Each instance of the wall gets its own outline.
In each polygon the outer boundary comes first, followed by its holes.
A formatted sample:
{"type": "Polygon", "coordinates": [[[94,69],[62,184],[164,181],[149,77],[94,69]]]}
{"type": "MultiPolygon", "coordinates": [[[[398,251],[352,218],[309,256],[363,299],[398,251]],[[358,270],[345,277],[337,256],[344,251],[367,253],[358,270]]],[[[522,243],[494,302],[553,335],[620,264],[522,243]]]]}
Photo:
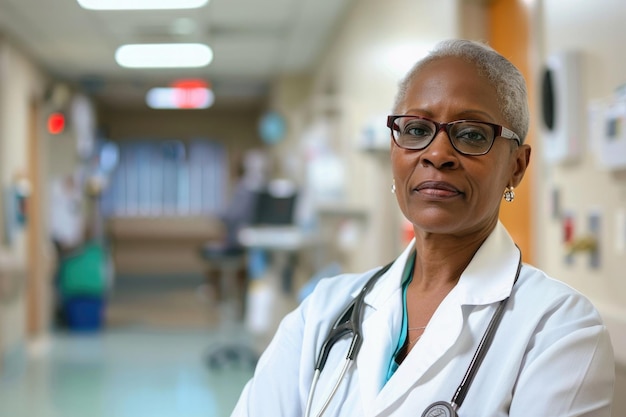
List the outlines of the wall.
{"type": "MultiPolygon", "coordinates": [[[[580,0],[543,0],[536,3],[538,46],[537,72],[544,58],[556,52],[567,50],[581,51],[582,118],[580,128],[583,154],[571,162],[560,164],[541,163],[536,182],[538,198],[542,203],[537,218],[537,254],[539,266],[555,277],[566,282],[588,296],[599,308],[610,330],[618,365],[618,379],[613,416],[626,416],[626,297],[626,254],[616,249],[616,234],[626,232],[617,228],[616,212],[626,209],[626,171],[611,172],[601,167],[590,147],[589,122],[585,116],[589,101],[610,97],[616,87],[626,83],[626,57],[623,52],[624,26],[626,19],[626,3],[620,0],[600,0],[592,2],[580,0]],[[601,213],[600,264],[598,268],[589,267],[589,254],[581,253],[574,255],[571,264],[565,263],[566,253],[560,219],[553,217],[552,191],[559,189],[561,210],[573,213],[575,220],[575,236],[579,237],[588,233],[587,216],[594,211],[601,213]]],[[[541,139],[535,157],[535,162],[541,162],[541,139]]]]}
{"type": "MultiPolygon", "coordinates": [[[[43,77],[30,62],[4,39],[0,38],[0,183],[3,193],[12,183],[16,174],[28,174],[28,150],[30,121],[29,116],[32,101],[42,96],[43,84],[43,77]]],[[[2,269],[7,268],[12,272],[8,274],[0,273],[1,279],[7,280],[12,277],[21,280],[20,290],[11,297],[0,302],[0,369],[10,367],[15,364],[23,353],[26,325],[26,303],[25,280],[27,268],[27,246],[25,229],[18,229],[9,243],[5,238],[7,228],[4,220],[0,225],[0,235],[3,239],[0,245],[0,257],[2,261],[2,269]]],[[[5,195],[3,194],[0,201],[5,202],[5,195]]],[[[4,204],[0,209],[4,217],[4,204]]],[[[12,286],[3,281],[2,285],[12,286]]]]}
{"type": "Polygon", "coordinates": [[[104,108],[99,111],[98,119],[106,137],[113,140],[120,140],[141,138],[190,139],[198,137],[210,138],[224,143],[228,149],[234,152],[250,147],[258,147],[262,145],[259,138],[257,128],[260,115],[260,108],[253,106],[240,109],[231,109],[181,110],[175,111],[171,110],[127,109],[116,110],[104,108]]]}
{"type": "MultiPolygon", "coordinates": [[[[539,219],[538,251],[540,267],[586,294],[600,307],[610,320],[621,321],[622,331],[614,337],[625,343],[626,325],[626,282],[623,278],[626,268],[626,254],[617,252],[615,243],[617,230],[616,215],[618,209],[626,209],[626,171],[610,172],[604,169],[598,164],[596,156],[590,149],[587,118],[583,117],[580,125],[583,153],[577,160],[569,163],[553,165],[543,163],[538,190],[544,210],[539,219]],[[551,195],[554,188],[560,191],[562,211],[571,211],[576,219],[575,235],[581,236],[588,232],[587,217],[590,212],[597,210],[602,214],[600,248],[600,267],[590,268],[588,254],[576,254],[571,265],[565,262],[565,248],[562,242],[562,229],[559,221],[551,216],[551,195]]],[[[566,50],[579,50],[582,54],[582,112],[586,114],[587,105],[591,100],[609,97],[615,88],[626,82],[626,57],[622,55],[624,34],[623,23],[626,18],[626,4],[616,0],[600,0],[596,2],[545,0],[541,4],[544,57],[556,52],[566,50]]],[[[626,363],[626,343],[617,351],[622,362],[626,363]]],[[[539,162],[541,154],[537,152],[534,159],[539,162]]]]}

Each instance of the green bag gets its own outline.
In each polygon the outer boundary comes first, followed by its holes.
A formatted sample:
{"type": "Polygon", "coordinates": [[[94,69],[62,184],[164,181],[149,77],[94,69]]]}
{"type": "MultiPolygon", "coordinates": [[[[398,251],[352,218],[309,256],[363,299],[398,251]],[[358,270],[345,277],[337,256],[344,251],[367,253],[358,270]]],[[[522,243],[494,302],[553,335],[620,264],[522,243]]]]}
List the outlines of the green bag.
{"type": "Polygon", "coordinates": [[[105,253],[103,248],[99,245],[94,243],[90,243],[77,253],[62,260],[60,268],[60,276],[59,289],[63,297],[80,296],[103,296],[106,291],[106,278],[105,274],[106,266],[105,253]]]}

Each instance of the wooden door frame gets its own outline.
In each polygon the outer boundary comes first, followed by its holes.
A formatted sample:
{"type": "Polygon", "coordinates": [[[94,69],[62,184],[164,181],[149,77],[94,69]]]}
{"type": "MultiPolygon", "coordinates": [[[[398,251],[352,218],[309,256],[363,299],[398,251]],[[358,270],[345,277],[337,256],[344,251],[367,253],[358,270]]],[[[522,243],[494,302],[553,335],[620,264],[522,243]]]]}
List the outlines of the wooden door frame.
{"type": "Polygon", "coordinates": [[[27,257],[26,274],[27,278],[26,299],[27,312],[26,323],[26,335],[30,340],[42,335],[47,327],[48,316],[46,306],[49,305],[45,297],[50,294],[45,285],[48,281],[46,275],[46,259],[43,251],[46,240],[46,234],[44,230],[43,214],[44,210],[42,195],[42,153],[40,139],[40,123],[41,107],[37,99],[31,99],[29,103],[28,116],[28,146],[27,173],[31,186],[31,192],[28,198],[26,210],[27,220],[27,257]]]}

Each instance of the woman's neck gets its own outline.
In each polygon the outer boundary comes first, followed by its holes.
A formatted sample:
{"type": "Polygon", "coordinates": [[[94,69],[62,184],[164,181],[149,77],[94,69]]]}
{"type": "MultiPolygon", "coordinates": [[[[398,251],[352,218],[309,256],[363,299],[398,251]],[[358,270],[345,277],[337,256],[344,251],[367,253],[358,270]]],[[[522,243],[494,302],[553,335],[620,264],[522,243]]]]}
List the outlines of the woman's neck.
{"type": "Polygon", "coordinates": [[[465,238],[454,236],[445,236],[426,233],[416,233],[416,239],[415,243],[416,255],[412,283],[414,288],[424,292],[435,291],[444,287],[451,288],[457,283],[462,273],[471,261],[476,252],[492,231],[483,233],[473,234],[465,238]]]}

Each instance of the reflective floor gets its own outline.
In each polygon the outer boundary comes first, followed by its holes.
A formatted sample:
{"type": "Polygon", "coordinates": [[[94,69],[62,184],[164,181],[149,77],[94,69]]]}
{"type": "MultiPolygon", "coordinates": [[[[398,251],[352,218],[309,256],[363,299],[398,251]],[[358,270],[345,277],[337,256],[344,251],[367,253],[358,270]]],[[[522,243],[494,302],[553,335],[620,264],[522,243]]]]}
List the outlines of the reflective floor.
{"type": "Polygon", "coordinates": [[[242,323],[231,320],[220,322],[213,319],[197,293],[190,286],[186,289],[172,289],[140,299],[127,292],[109,307],[109,323],[103,331],[87,333],[55,331],[45,345],[30,349],[22,370],[0,380],[0,417],[218,417],[229,416],[246,381],[251,377],[255,358],[248,355],[251,338],[247,334],[242,323]],[[230,349],[243,346],[244,350],[230,349]]]}
{"type": "Polygon", "coordinates": [[[226,342],[205,332],[191,331],[154,331],[134,329],[125,331],[110,331],[95,335],[76,335],[60,334],[54,337],[49,352],[45,355],[29,361],[25,370],[16,380],[3,381],[0,390],[0,415],[16,417],[120,417],[228,416],[244,384],[251,375],[251,368],[245,361],[227,360],[220,369],[211,369],[206,362],[207,354],[226,342]]]}

